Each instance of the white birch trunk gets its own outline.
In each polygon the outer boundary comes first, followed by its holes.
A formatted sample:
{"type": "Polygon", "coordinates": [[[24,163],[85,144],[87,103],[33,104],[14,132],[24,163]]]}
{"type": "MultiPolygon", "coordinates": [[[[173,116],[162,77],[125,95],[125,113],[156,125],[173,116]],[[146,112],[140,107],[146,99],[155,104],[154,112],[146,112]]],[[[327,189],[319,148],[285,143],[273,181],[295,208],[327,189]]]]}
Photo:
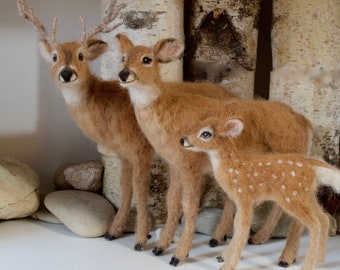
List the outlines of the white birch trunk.
{"type": "MultiPolygon", "coordinates": [[[[124,33],[136,44],[151,46],[155,44],[159,39],[171,37],[184,41],[183,23],[183,1],[179,0],[137,0],[129,2],[128,6],[122,10],[118,20],[123,20],[123,25],[109,35],[103,35],[102,38],[111,45],[111,49],[103,58],[101,68],[101,74],[104,79],[117,79],[121,66],[121,58],[117,44],[114,38],[117,33],[124,33]]],[[[155,159],[152,163],[150,168],[151,172],[151,184],[149,194],[149,207],[158,224],[164,223],[166,218],[166,196],[168,173],[167,166],[159,159],[155,159]]],[[[120,179],[121,171],[121,166],[120,161],[116,155],[108,150],[98,146],[98,151],[102,153],[102,160],[105,168],[103,180],[103,193],[116,207],[120,207],[121,199],[120,179]]],[[[161,66],[161,75],[163,80],[172,81],[181,81],[183,76],[182,61],[176,61],[161,66]]],[[[102,0],[102,10],[105,10],[110,0],[102,0]]],[[[118,4],[127,1],[121,0],[117,0],[118,4]]],[[[135,200],[131,206],[135,208],[135,200]]]]}
{"type": "Polygon", "coordinates": [[[258,32],[257,27],[258,16],[260,8],[260,1],[238,1],[228,0],[224,1],[212,0],[198,0],[193,2],[191,20],[190,41],[187,49],[189,57],[186,63],[188,66],[186,74],[189,80],[207,80],[219,83],[230,89],[243,98],[252,98],[254,91],[254,77],[256,61],[257,41],[258,32]]]}
{"type": "Polygon", "coordinates": [[[312,155],[322,158],[333,164],[339,164],[340,109],[340,0],[274,0],[274,16],[272,34],[273,62],[273,71],[271,75],[270,100],[282,100],[309,118],[315,126],[315,137],[312,149],[312,155]]]}

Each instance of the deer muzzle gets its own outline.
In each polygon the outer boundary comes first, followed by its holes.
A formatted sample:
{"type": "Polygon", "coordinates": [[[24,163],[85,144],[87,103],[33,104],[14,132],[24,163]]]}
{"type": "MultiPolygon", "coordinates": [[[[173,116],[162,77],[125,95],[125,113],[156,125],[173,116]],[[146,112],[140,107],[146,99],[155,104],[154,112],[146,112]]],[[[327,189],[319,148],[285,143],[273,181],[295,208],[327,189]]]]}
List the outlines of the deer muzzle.
{"type": "Polygon", "coordinates": [[[120,71],[118,75],[119,75],[120,82],[123,83],[130,83],[136,80],[137,78],[137,77],[134,72],[131,71],[127,69],[124,69],[120,71]]]}
{"type": "Polygon", "coordinates": [[[59,80],[63,83],[68,83],[73,82],[78,79],[78,75],[76,71],[69,67],[64,67],[59,73],[59,80]]]}

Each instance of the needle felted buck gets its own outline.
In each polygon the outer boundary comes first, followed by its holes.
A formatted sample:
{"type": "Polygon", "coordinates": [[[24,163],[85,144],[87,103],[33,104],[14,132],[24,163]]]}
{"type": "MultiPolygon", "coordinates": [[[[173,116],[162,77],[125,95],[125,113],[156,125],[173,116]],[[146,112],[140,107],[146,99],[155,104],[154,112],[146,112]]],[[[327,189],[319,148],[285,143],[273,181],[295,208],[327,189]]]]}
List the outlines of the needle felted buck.
{"type": "Polygon", "coordinates": [[[20,15],[33,24],[40,33],[40,47],[42,56],[51,66],[51,74],[57,86],[61,91],[71,115],[84,134],[95,142],[116,153],[122,162],[121,184],[122,192],[122,199],[121,206],[106,235],[107,239],[113,239],[122,235],[124,226],[129,212],[132,195],[134,195],[137,203],[137,223],[135,245],[135,250],[143,250],[149,233],[148,216],[148,193],[150,174],[150,163],[153,150],[138,126],[128,94],[117,81],[105,81],[93,75],[89,68],[89,62],[97,58],[107,50],[108,46],[105,42],[91,38],[99,33],[108,33],[120,25],[108,26],[114,20],[125,5],[115,5],[116,1],[112,1],[108,7],[106,15],[97,27],[87,33],[82,19],[83,31],[81,41],[68,42],[61,44],[56,42],[56,19],[54,20],[52,33],[50,36],[45,28],[35,15],[32,8],[28,7],[23,0],[18,0],[18,7],[20,15]]]}
{"type": "MultiPolygon", "coordinates": [[[[196,123],[210,115],[220,114],[224,115],[232,99],[210,98],[206,96],[189,93],[188,88],[201,89],[202,84],[161,82],[157,64],[170,62],[181,57],[183,49],[175,39],[162,39],[152,47],[136,46],[125,35],[119,34],[118,38],[122,55],[123,68],[119,74],[121,84],[128,89],[131,100],[133,104],[137,120],[143,132],[156,151],[168,162],[170,169],[170,184],[167,196],[168,217],[160,239],[153,251],[155,255],[160,255],[171,243],[179,218],[183,211],[185,222],[182,236],[170,262],[174,267],[187,256],[191,246],[195,231],[195,223],[202,191],[206,180],[203,175],[213,173],[208,157],[204,154],[187,151],[177,143],[183,135],[183,131],[194,127],[196,123]]],[[[238,147],[244,151],[271,152],[294,152],[306,154],[310,148],[312,133],[311,123],[301,115],[295,112],[289,107],[279,102],[257,101],[246,101],[233,99],[238,105],[237,113],[241,114],[247,121],[247,128],[237,142],[238,147]]],[[[219,226],[221,231],[232,221],[233,211],[225,211],[219,226]]],[[[289,264],[293,262],[296,256],[295,252],[284,252],[281,257],[282,263],[289,264]]],[[[293,245],[299,240],[299,235],[286,243],[293,245]]],[[[206,93],[213,89],[212,84],[205,84],[206,93]]],[[[230,203],[227,199],[225,209],[231,209],[230,203]]]]}
{"type": "Polygon", "coordinates": [[[329,221],[327,216],[322,210],[316,199],[316,189],[319,184],[328,185],[340,193],[340,171],[323,162],[305,157],[297,154],[278,154],[244,155],[238,150],[236,137],[241,136],[243,129],[248,127],[241,120],[234,116],[230,119],[209,118],[201,123],[180,140],[181,145],[186,149],[197,152],[202,151],[208,154],[211,162],[216,180],[223,189],[235,203],[237,211],[234,221],[234,235],[229,245],[218,259],[226,262],[221,269],[226,270],[231,270],[235,269],[240,259],[242,249],[247,240],[247,232],[250,228],[253,205],[264,200],[272,200],[279,204],[283,209],[302,223],[307,226],[310,234],[310,242],[302,269],[309,270],[324,260],[329,221]]]}

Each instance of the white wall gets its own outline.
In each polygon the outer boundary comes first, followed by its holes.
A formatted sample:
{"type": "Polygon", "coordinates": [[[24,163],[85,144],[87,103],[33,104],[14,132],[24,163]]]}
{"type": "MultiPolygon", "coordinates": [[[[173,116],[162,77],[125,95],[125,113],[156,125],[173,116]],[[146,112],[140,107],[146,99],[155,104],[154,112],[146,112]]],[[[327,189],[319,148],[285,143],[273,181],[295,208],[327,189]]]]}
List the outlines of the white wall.
{"type": "MultiPolygon", "coordinates": [[[[45,193],[51,190],[53,186],[53,176],[56,168],[65,162],[79,162],[99,158],[96,149],[96,145],[85,137],[71,119],[61,96],[49,74],[49,65],[45,63],[40,55],[37,47],[38,35],[32,25],[19,16],[15,0],[1,0],[0,5],[0,132],[0,154],[10,155],[30,165],[40,175],[42,192],[45,193]]],[[[60,0],[56,1],[48,0],[25,0],[29,5],[33,6],[36,14],[46,27],[50,30],[53,18],[58,16],[57,40],[61,42],[80,38],[81,33],[80,14],[84,17],[88,28],[92,28],[97,24],[100,17],[100,0],[60,0]]],[[[97,63],[94,67],[97,74],[100,67],[97,63]]]]}

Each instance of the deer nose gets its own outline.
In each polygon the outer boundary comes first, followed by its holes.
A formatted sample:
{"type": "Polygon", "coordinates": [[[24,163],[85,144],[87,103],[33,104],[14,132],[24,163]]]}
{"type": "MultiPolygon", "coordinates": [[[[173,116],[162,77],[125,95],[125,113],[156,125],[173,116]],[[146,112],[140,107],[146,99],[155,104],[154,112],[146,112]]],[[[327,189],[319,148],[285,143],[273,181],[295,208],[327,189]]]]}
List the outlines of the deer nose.
{"type": "Polygon", "coordinates": [[[75,81],[78,77],[77,73],[72,69],[68,67],[66,67],[60,71],[59,76],[59,80],[63,83],[67,83],[75,81]]]}
{"type": "Polygon", "coordinates": [[[126,69],[124,69],[119,72],[119,77],[122,82],[127,82],[128,76],[129,78],[130,72],[126,69]]]}

